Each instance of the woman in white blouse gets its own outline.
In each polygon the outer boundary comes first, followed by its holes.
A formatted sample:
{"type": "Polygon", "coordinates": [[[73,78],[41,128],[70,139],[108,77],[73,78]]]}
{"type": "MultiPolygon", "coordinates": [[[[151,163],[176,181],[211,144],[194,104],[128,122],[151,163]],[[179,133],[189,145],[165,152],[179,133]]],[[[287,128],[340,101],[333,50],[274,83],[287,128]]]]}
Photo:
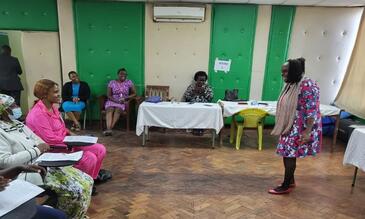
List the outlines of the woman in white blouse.
{"type": "MultiPolygon", "coordinates": [[[[0,93],[0,169],[8,168],[20,165],[31,164],[43,153],[49,150],[49,145],[46,144],[26,126],[22,123],[16,120],[19,115],[18,107],[14,102],[14,98],[0,93]]],[[[22,173],[17,177],[56,193],[57,197],[57,205],[55,207],[65,212],[69,218],[85,218],[86,214],[91,198],[91,191],[93,184],[93,180],[90,176],[75,168],[70,167],[50,168],[47,169],[47,173],[44,178],[38,173],[22,173]]]]}

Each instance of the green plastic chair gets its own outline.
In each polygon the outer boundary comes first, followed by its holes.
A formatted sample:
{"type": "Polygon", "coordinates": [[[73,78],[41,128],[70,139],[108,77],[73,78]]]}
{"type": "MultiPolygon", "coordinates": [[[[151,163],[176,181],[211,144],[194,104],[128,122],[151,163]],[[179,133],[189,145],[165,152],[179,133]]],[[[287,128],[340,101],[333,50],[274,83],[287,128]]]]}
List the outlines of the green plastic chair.
{"type": "Polygon", "coordinates": [[[258,150],[262,150],[263,128],[264,124],[264,120],[266,116],[268,113],[265,111],[261,109],[255,108],[251,108],[249,109],[245,109],[239,112],[232,117],[231,127],[230,134],[230,143],[233,144],[235,136],[236,136],[236,149],[239,150],[244,128],[249,129],[257,129],[258,133],[258,150]],[[243,117],[243,122],[238,121],[237,119],[237,115],[241,117],[243,117]],[[235,130],[237,126],[237,135],[235,135],[235,130]]]}

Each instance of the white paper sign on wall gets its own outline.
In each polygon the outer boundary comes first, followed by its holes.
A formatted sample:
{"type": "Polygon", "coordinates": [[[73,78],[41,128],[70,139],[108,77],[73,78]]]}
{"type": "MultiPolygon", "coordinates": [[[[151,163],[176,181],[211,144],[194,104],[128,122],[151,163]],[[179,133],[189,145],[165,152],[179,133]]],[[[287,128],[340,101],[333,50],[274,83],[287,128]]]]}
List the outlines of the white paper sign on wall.
{"type": "Polygon", "coordinates": [[[228,73],[230,70],[231,60],[230,58],[227,62],[227,60],[220,60],[217,58],[215,59],[214,70],[215,72],[220,71],[224,71],[222,72],[228,73]]]}

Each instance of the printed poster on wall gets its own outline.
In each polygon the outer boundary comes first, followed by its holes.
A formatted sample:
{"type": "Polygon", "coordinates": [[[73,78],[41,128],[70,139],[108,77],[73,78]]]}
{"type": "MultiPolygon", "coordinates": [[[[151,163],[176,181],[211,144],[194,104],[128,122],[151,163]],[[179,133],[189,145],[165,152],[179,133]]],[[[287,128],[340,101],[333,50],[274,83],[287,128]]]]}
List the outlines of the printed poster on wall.
{"type": "Polygon", "coordinates": [[[215,72],[222,71],[225,73],[228,73],[230,70],[231,60],[230,58],[227,62],[227,60],[221,60],[217,58],[215,59],[214,70],[215,72]]]}

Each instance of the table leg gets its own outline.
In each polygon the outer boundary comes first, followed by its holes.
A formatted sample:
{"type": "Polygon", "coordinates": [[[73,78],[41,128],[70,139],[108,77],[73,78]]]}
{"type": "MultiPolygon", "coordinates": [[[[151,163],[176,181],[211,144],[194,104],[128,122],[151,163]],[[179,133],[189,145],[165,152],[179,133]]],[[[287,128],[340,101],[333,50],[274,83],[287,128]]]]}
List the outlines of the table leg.
{"type": "Polygon", "coordinates": [[[333,152],[333,148],[335,144],[336,146],[337,137],[339,126],[340,118],[340,114],[339,114],[335,116],[336,121],[335,124],[335,128],[334,130],[332,143],[331,148],[331,152],[333,152]]]}
{"type": "Polygon", "coordinates": [[[147,129],[145,125],[144,128],[142,139],[142,146],[144,146],[146,142],[146,129],[147,129]]]}
{"type": "Polygon", "coordinates": [[[149,126],[146,126],[146,131],[147,139],[145,140],[149,141],[150,139],[150,137],[149,126]]]}
{"type": "Polygon", "coordinates": [[[220,146],[223,146],[223,140],[222,129],[219,133],[219,142],[220,146]]]}
{"type": "Polygon", "coordinates": [[[353,178],[352,187],[356,186],[355,185],[355,183],[357,175],[358,167],[355,167],[354,175],[353,178]]]}
{"type": "MultiPolygon", "coordinates": [[[[222,134],[224,127],[224,125],[223,126],[219,133],[219,142],[220,146],[223,146],[223,132],[222,134]]],[[[225,121],[226,119],[224,116],[223,118],[224,123],[225,125],[225,121]]]]}
{"type": "Polygon", "coordinates": [[[216,132],[213,128],[212,133],[212,147],[214,150],[215,146],[215,142],[216,132]]]}

